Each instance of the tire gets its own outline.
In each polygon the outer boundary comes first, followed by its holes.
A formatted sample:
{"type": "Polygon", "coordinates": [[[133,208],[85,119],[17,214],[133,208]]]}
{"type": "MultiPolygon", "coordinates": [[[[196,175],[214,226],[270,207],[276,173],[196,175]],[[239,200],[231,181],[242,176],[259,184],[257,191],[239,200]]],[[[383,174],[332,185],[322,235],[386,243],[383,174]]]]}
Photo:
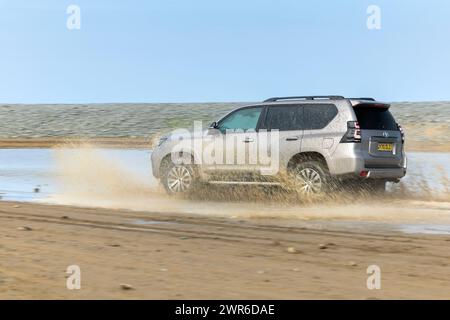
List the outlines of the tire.
{"type": "Polygon", "coordinates": [[[324,165],[321,162],[313,160],[309,160],[307,161],[298,163],[293,166],[289,171],[290,174],[293,180],[293,185],[295,189],[300,195],[305,196],[312,196],[322,194],[327,191],[329,184],[330,179],[328,171],[324,165]]]}
{"type": "Polygon", "coordinates": [[[163,166],[162,170],[161,181],[166,191],[169,195],[186,194],[194,190],[194,188],[197,182],[195,171],[193,165],[187,164],[175,164],[171,162],[167,161],[163,166]]]}

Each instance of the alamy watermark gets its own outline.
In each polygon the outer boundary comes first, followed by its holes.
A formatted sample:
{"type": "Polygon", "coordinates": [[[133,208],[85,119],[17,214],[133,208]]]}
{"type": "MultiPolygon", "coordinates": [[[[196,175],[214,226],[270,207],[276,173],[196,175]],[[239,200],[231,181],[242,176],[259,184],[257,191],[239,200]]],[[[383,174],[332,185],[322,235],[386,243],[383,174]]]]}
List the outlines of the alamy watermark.
{"type": "Polygon", "coordinates": [[[371,290],[375,290],[373,289],[380,290],[381,288],[381,268],[377,265],[369,265],[366,271],[369,276],[368,277],[366,283],[368,289],[371,290]]]}
{"type": "Polygon", "coordinates": [[[81,270],[79,266],[77,265],[71,265],[67,267],[66,273],[70,275],[66,278],[66,286],[68,290],[77,290],[81,289],[81,270]]]}
{"type": "Polygon", "coordinates": [[[370,5],[369,7],[368,5],[366,12],[369,16],[367,18],[366,25],[369,30],[380,30],[381,28],[381,9],[379,6],[375,5],[370,5]]]}
{"type": "Polygon", "coordinates": [[[68,30],[80,30],[81,28],[81,10],[79,6],[77,5],[72,4],[68,6],[66,10],[66,14],[68,15],[66,22],[66,26],[68,30]]]}
{"type": "Polygon", "coordinates": [[[215,128],[211,128],[204,130],[201,121],[194,121],[194,130],[180,129],[174,131],[160,141],[160,145],[168,139],[171,143],[171,159],[174,164],[193,164],[206,166],[249,165],[259,169],[262,175],[274,175],[278,173],[279,169],[279,130],[257,130],[252,129],[246,130],[228,129],[220,130],[215,128]]]}

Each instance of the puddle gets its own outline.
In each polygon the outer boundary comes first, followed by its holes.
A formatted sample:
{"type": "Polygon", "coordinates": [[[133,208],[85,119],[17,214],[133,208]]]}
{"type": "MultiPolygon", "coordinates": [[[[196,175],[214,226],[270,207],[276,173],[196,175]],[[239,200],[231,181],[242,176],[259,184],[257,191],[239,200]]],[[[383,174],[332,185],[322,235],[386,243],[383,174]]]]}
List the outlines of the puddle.
{"type": "Polygon", "coordinates": [[[129,222],[133,223],[131,224],[142,225],[156,225],[171,224],[175,224],[171,222],[162,221],[146,220],[133,220],[129,222]]]}
{"type": "MultiPolygon", "coordinates": [[[[0,149],[0,193],[2,200],[15,201],[22,201],[33,202],[50,200],[52,196],[60,194],[64,186],[60,183],[61,173],[58,171],[55,150],[51,149],[25,149],[0,149]],[[34,192],[37,188],[40,192],[34,192]]],[[[151,153],[147,150],[96,149],[95,151],[102,157],[125,165],[130,174],[141,178],[149,188],[154,187],[158,183],[151,174],[150,157],[151,153]]],[[[76,157],[77,153],[77,149],[68,149],[62,151],[68,156],[76,157]]],[[[92,166],[101,166],[101,164],[92,163],[92,166]]]]}
{"type": "Polygon", "coordinates": [[[443,235],[450,235],[450,225],[444,225],[424,224],[413,224],[409,225],[403,225],[398,228],[398,230],[404,233],[411,234],[422,234],[443,235]]]}

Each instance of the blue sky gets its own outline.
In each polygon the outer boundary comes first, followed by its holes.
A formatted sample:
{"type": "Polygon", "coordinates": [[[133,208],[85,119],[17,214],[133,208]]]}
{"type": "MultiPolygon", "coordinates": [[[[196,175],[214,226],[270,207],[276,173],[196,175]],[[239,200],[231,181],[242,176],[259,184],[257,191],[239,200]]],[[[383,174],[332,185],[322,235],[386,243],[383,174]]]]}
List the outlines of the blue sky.
{"type": "Polygon", "coordinates": [[[271,96],[288,95],[335,94],[350,96],[373,96],[381,100],[398,101],[450,100],[450,1],[442,0],[313,0],[305,1],[283,0],[226,0],[221,1],[203,0],[128,0],[44,0],[38,1],[20,0],[0,1],[0,103],[180,102],[241,101],[258,101],[271,96]],[[66,26],[66,7],[72,3],[81,8],[81,29],[69,31],[66,26]],[[381,30],[370,30],[366,27],[367,7],[373,3],[381,8],[381,30]]]}

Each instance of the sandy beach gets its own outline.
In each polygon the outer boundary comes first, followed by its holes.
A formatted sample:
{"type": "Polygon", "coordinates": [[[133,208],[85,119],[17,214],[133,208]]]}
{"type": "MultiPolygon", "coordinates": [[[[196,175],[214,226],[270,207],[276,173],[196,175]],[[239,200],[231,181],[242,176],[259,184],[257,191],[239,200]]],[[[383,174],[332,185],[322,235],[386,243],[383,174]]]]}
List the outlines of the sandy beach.
{"type": "Polygon", "coordinates": [[[450,236],[422,235],[410,235],[389,232],[375,233],[308,229],[296,227],[284,227],[265,222],[243,219],[237,220],[165,213],[53,206],[8,202],[0,202],[1,235],[0,270],[0,299],[128,299],[132,298],[167,299],[415,299],[450,299],[450,281],[448,277],[450,236]],[[367,267],[373,264],[379,265],[382,271],[381,290],[369,290],[366,285],[367,267]],[[66,289],[66,267],[76,264],[81,268],[81,290],[66,289]],[[130,221],[148,221],[138,225],[130,221]]]}

